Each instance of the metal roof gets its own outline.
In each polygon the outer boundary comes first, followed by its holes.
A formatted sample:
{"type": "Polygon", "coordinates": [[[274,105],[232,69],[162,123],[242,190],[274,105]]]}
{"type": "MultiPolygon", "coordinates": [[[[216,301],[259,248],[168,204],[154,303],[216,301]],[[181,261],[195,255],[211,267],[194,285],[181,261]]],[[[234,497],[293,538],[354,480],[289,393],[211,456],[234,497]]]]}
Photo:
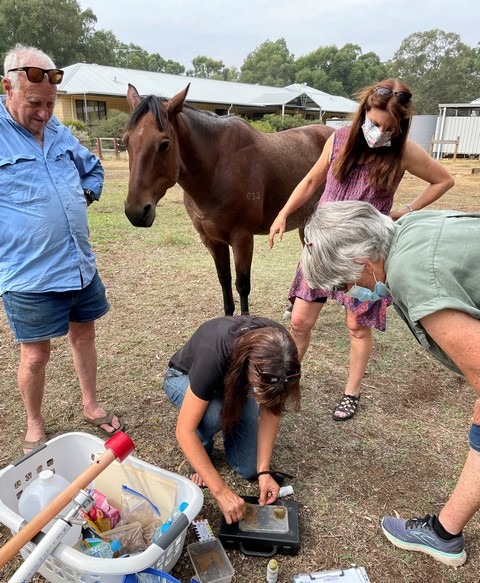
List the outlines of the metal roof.
{"type": "Polygon", "coordinates": [[[479,98],[467,103],[464,102],[460,103],[440,103],[438,107],[441,108],[454,108],[459,109],[472,108],[472,106],[476,107],[480,105],[480,98],[479,98]]]}
{"type": "Polygon", "coordinates": [[[211,103],[229,105],[252,106],[285,105],[305,94],[320,107],[323,112],[352,113],[358,108],[358,102],[339,96],[333,96],[303,84],[295,84],[283,88],[198,78],[145,71],[82,63],[64,67],[65,74],[62,82],[58,87],[58,92],[66,94],[89,94],[125,97],[129,83],[135,86],[141,95],[155,94],[169,99],[190,84],[187,101],[199,103],[211,103]]]}

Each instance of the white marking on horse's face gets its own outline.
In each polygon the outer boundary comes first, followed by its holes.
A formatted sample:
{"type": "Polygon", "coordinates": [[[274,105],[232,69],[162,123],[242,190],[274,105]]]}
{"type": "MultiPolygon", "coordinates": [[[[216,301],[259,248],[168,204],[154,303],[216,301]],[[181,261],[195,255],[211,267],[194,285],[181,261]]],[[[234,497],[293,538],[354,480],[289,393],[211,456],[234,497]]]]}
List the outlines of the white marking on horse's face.
{"type": "Polygon", "coordinates": [[[138,136],[142,136],[142,135],[144,131],[144,127],[142,126],[138,126],[137,132],[138,136]]]}

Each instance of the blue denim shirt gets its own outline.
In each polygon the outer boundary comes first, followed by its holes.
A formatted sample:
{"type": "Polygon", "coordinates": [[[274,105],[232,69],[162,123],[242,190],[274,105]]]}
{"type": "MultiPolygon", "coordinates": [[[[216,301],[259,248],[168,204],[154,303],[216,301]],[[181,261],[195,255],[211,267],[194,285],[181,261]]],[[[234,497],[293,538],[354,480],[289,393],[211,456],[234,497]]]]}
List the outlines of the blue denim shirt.
{"type": "Polygon", "coordinates": [[[104,171],[98,158],[80,144],[67,127],[52,116],[45,128],[43,148],[30,132],[14,121],[4,106],[6,97],[2,96],[0,102],[0,295],[7,291],[31,292],[36,293],[54,291],[58,292],[83,288],[90,283],[96,271],[95,256],[88,240],[89,233],[86,201],[82,189],[91,189],[99,198],[103,185],[104,171]]]}

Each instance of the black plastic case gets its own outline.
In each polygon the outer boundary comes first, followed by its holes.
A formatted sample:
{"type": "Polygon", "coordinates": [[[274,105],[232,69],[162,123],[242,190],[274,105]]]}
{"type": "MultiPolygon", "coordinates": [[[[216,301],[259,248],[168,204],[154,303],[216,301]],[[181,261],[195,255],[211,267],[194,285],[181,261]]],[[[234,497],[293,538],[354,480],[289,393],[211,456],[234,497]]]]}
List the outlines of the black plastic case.
{"type": "MultiPolygon", "coordinates": [[[[293,555],[297,554],[300,547],[298,512],[298,504],[296,500],[284,499],[286,500],[278,500],[273,504],[276,506],[282,506],[286,508],[288,513],[288,532],[284,533],[253,531],[241,531],[237,522],[228,526],[223,517],[219,537],[225,549],[236,549],[247,555],[270,557],[278,553],[288,555],[293,555]]],[[[258,504],[258,497],[242,496],[247,503],[254,504],[258,504]]]]}

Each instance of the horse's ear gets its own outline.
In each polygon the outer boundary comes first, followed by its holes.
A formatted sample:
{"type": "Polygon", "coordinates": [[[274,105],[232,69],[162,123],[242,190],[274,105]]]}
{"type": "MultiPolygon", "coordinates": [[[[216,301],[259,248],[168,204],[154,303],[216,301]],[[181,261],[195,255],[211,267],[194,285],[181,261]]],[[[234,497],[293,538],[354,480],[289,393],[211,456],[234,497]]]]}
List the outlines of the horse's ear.
{"type": "Polygon", "coordinates": [[[137,107],[141,100],[141,98],[138,92],[134,86],[129,83],[128,85],[127,96],[127,101],[130,107],[131,111],[132,111],[137,107]]]}
{"type": "Polygon", "coordinates": [[[186,87],[186,88],[173,97],[165,103],[166,108],[169,115],[174,117],[182,111],[184,102],[188,92],[190,86],[190,82],[186,87]]]}

